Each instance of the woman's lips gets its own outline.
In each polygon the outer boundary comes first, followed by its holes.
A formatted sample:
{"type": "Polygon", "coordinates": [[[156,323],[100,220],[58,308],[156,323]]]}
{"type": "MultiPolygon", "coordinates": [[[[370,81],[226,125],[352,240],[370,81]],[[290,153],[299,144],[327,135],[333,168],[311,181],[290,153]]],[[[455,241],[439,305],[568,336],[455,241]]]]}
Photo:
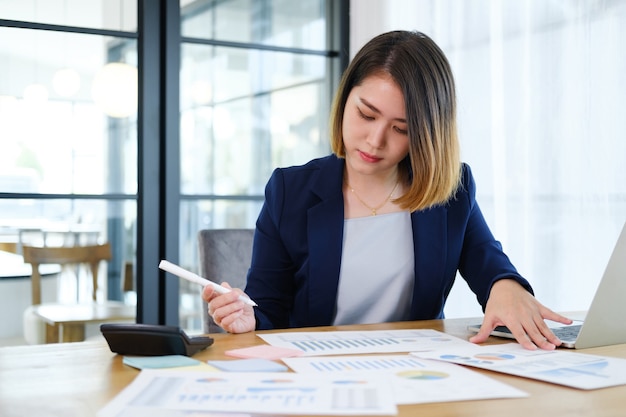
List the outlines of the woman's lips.
{"type": "Polygon", "coordinates": [[[381,160],[383,158],[380,158],[362,151],[359,151],[359,154],[362,159],[367,162],[371,163],[375,163],[381,160]]]}

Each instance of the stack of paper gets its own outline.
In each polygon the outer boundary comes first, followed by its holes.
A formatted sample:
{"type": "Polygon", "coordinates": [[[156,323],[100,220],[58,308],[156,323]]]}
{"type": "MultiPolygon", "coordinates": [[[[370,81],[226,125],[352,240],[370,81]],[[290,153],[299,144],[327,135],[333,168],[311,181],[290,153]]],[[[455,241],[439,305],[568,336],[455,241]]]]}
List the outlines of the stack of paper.
{"type": "MultiPolygon", "coordinates": [[[[441,332],[428,330],[415,330],[308,332],[291,332],[259,335],[268,345],[230,351],[229,355],[244,359],[210,361],[205,372],[191,366],[188,370],[148,369],[150,364],[134,359],[125,359],[125,363],[144,369],[137,378],[99,413],[99,417],[148,416],[212,415],[216,412],[286,414],[311,414],[311,410],[320,415],[395,415],[399,404],[524,397],[528,394],[460,365],[466,365],[584,389],[591,389],[626,384],[626,360],[589,355],[571,351],[529,351],[516,344],[479,346],[441,332]],[[295,372],[272,372],[285,370],[285,366],[271,360],[279,358],[295,372]]],[[[181,363],[170,359],[164,363],[181,363]]]]}

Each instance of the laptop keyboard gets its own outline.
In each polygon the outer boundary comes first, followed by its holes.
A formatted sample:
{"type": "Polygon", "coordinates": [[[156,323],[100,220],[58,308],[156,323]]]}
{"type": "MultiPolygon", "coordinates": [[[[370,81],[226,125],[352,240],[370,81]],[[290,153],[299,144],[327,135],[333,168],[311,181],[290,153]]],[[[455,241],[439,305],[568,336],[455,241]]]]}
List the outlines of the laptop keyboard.
{"type": "MultiPolygon", "coordinates": [[[[553,332],[560,340],[565,341],[572,342],[576,340],[581,329],[582,325],[569,325],[571,326],[556,327],[550,328],[553,332]]],[[[511,334],[510,330],[504,326],[498,326],[493,330],[505,333],[511,334]]]]}
{"type": "Polygon", "coordinates": [[[582,326],[580,325],[571,325],[573,326],[568,326],[556,328],[552,328],[553,333],[562,340],[569,341],[575,341],[579,333],[582,326]]]}

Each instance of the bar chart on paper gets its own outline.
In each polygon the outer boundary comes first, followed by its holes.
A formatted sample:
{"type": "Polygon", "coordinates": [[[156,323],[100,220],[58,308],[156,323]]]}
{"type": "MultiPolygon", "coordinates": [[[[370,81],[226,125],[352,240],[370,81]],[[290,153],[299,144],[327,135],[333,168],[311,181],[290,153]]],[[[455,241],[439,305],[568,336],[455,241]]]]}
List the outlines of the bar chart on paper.
{"type": "Polygon", "coordinates": [[[431,329],[422,330],[358,331],[314,332],[291,332],[276,334],[258,334],[261,338],[271,345],[281,347],[301,350],[305,356],[348,354],[383,353],[423,351],[428,351],[445,347],[452,347],[459,344],[466,344],[470,342],[431,329]]]}
{"type": "MultiPolygon", "coordinates": [[[[343,356],[335,357],[330,360],[320,359],[309,359],[306,361],[291,361],[287,358],[283,359],[287,364],[307,363],[311,369],[304,369],[300,372],[310,371],[329,372],[364,371],[371,371],[412,370],[424,368],[423,361],[417,360],[414,356],[404,355],[398,356],[343,356]]],[[[439,378],[447,377],[447,374],[439,372],[435,373],[430,372],[432,379],[439,378]]],[[[427,377],[428,371],[420,373],[424,379],[431,379],[427,377]]]]}

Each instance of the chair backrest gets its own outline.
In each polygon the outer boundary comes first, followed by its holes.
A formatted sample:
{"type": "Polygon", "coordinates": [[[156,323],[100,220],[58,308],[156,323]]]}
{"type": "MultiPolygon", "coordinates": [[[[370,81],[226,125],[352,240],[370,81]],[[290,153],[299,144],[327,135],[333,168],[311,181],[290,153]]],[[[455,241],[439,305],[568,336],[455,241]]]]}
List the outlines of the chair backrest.
{"type": "MultiPolygon", "coordinates": [[[[199,231],[198,236],[199,259],[202,276],[216,283],[227,282],[233,287],[244,289],[247,281],[247,273],[250,266],[254,231],[253,229],[207,229],[199,231]]],[[[223,331],[212,319],[208,314],[207,306],[204,302],[203,320],[205,333],[219,333],[223,331]]]]}
{"type": "Polygon", "coordinates": [[[112,256],[109,242],[104,244],[100,244],[81,246],[55,247],[46,247],[22,246],[22,252],[25,263],[31,264],[32,268],[31,284],[32,294],[32,304],[35,305],[41,304],[41,278],[39,266],[43,264],[57,264],[62,266],[87,264],[90,268],[92,279],[92,299],[96,302],[99,262],[110,260],[112,256]]]}

